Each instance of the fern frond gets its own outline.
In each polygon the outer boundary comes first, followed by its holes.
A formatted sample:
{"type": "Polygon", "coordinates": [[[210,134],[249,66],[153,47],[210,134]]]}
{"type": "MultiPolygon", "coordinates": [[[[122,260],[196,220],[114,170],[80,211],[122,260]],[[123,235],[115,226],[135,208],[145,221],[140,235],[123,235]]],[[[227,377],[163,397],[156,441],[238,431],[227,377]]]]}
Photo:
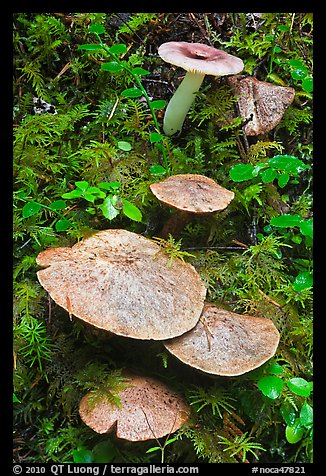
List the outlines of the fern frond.
{"type": "Polygon", "coordinates": [[[232,397],[222,388],[215,385],[210,389],[206,390],[201,387],[196,386],[191,390],[189,392],[189,397],[191,405],[194,405],[197,412],[199,412],[204,408],[210,406],[214,417],[217,413],[221,419],[222,417],[222,413],[221,409],[230,412],[236,408],[229,401],[235,401],[235,398],[232,397]]]}

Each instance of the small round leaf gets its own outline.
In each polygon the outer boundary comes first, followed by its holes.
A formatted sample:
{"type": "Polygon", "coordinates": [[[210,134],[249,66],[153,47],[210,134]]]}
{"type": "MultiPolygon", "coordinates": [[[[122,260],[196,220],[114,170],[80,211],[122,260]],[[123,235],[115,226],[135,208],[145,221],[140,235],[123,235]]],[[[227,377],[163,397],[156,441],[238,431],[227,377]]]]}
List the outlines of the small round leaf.
{"type": "Polygon", "coordinates": [[[61,231],[65,231],[72,226],[71,222],[69,220],[63,219],[61,219],[56,222],[55,227],[56,231],[60,232],[61,231]]]}
{"type": "Polygon", "coordinates": [[[139,97],[143,95],[143,93],[139,88],[133,87],[134,88],[129,88],[122,91],[122,96],[131,98],[135,98],[139,97]]]}
{"type": "Polygon", "coordinates": [[[268,376],[261,378],[258,382],[258,388],[260,389],[263,394],[269,398],[274,399],[278,398],[282,391],[284,386],[284,383],[282,379],[278,377],[274,376],[268,376]]]}
{"type": "Polygon", "coordinates": [[[297,417],[293,426],[287,426],[285,432],[286,438],[289,443],[294,444],[300,441],[304,433],[304,428],[301,426],[299,417],[298,419],[297,417]]]}
{"type": "Polygon", "coordinates": [[[115,55],[122,54],[123,54],[127,52],[127,48],[125,44],[117,44],[112,46],[111,46],[109,50],[110,52],[111,53],[115,55]]]}
{"type": "Polygon", "coordinates": [[[125,215],[132,220],[140,222],[142,219],[142,215],[140,211],[137,207],[127,200],[125,199],[123,199],[123,208],[122,210],[125,215]]]}
{"type": "Polygon", "coordinates": [[[41,204],[32,201],[27,203],[26,203],[22,209],[22,214],[23,218],[28,218],[36,214],[41,208],[41,204]]]}
{"type": "Polygon", "coordinates": [[[119,141],[117,144],[118,148],[121,150],[126,151],[130,151],[132,147],[130,143],[126,141],[119,141]]]}
{"type": "Polygon", "coordinates": [[[300,421],[301,425],[309,428],[313,423],[313,408],[306,402],[305,402],[302,407],[300,413],[300,421]]]}
{"type": "Polygon", "coordinates": [[[254,166],[250,164],[238,164],[231,167],[229,174],[232,180],[236,182],[239,182],[252,179],[253,178],[253,174],[254,166]]]}
{"type": "Polygon", "coordinates": [[[297,377],[290,379],[287,381],[287,385],[290,390],[294,393],[301,396],[305,397],[309,397],[312,390],[313,383],[307,381],[303,378],[297,377]]]}
{"type": "Polygon", "coordinates": [[[102,25],[95,23],[96,24],[92,24],[89,28],[89,32],[92,33],[102,34],[105,33],[106,30],[105,29],[102,25]]]}

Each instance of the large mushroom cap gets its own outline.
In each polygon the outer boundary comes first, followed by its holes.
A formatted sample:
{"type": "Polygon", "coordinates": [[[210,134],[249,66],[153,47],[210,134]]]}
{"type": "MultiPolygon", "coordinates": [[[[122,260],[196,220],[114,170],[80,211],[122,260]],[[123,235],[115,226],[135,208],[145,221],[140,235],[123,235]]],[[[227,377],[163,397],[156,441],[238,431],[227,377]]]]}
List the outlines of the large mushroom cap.
{"type": "Polygon", "coordinates": [[[235,376],[243,374],[260,366],[275,354],[279,341],[279,333],[272,321],[268,319],[241,315],[222,309],[210,304],[205,304],[201,318],[195,328],[183,335],[165,342],[165,346],[170,352],[184,363],[207,373],[224,376],[235,376]]]}
{"type": "Polygon", "coordinates": [[[119,335],[141,339],[156,339],[160,340],[180,335],[194,327],[200,316],[204,303],[206,289],[194,267],[175,257],[172,266],[168,255],[163,252],[158,244],[140,235],[125,230],[113,229],[99,232],[70,248],[50,248],[40,253],[37,258],[37,263],[46,268],[37,272],[39,282],[47,290],[54,301],[73,315],[97,327],[119,335]]]}
{"type": "Polygon", "coordinates": [[[204,74],[208,74],[216,76],[220,76],[236,74],[242,71],[244,67],[244,65],[241,59],[213,47],[199,43],[177,42],[165,42],[158,49],[158,53],[163,60],[177,66],[181,67],[187,71],[198,72],[204,74]]]}
{"type": "Polygon", "coordinates": [[[246,123],[244,126],[245,135],[252,136],[265,133],[275,128],[282,118],[286,109],[292,102],[295,96],[295,90],[290,87],[285,87],[258,80],[253,77],[236,76],[227,79],[238,97],[238,103],[240,115],[246,123]]]}
{"type": "Polygon", "coordinates": [[[189,407],[181,396],[171,390],[166,386],[153,378],[139,377],[134,376],[129,379],[129,386],[123,390],[119,392],[121,407],[110,403],[105,397],[93,404],[89,403],[90,393],[86,394],[81,400],[79,408],[80,416],[84,423],[98,433],[102,434],[110,431],[116,424],[116,437],[132,441],[140,441],[162,437],[178,430],[189,417],[190,413],[189,407]]]}
{"type": "Polygon", "coordinates": [[[150,188],[154,195],[162,202],[176,209],[186,212],[201,214],[207,214],[223,210],[231,201],[234,197],[234,193],[217,184],[214,180],[204,176],[195,174],[182,174],[169,177],[161,182],[151,184],[150,188]]]}

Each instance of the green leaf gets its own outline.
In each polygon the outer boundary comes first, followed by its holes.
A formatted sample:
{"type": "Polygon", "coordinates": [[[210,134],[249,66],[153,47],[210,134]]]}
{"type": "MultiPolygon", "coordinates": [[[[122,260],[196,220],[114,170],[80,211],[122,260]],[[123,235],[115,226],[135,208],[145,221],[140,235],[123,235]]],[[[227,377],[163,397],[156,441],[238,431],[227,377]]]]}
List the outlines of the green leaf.
{"type": "Polygon", "coordinates": [[[55,228],[57,232],[64,231],[65,231],[72,226],[72,224],[69,220],[63,219],[59,219],[55,224],[55,228]]]}
{"type": "Polygon", "coordinates": [[[267,376],[260,379],[257,384],[262,393],[269,398],[274,399],[278,398],[282,391],[284,386],[284,383],[282,379],[278,377],[272,376],[267,376]]]}
{"type": "Polygon", "coordinates": [[[313,283],[313,279],[312,274],[311,272],[302,272],[298,274],[293,283],[293,288],[294,290],[299,292],[305,289],[312,287],[313,283]]]}
{"type": "Polygon", "coordinates": [[[61,210],[65,208],[66,208],[66,201],[64,200],[57,200],[52,203],[51,202],[50,208],[53,210],[61,210]]]}
{"type": "Polygon", "coordinates": [[[306,402],[305,402],[302,407],[300,413],[300,424],[305,427],[308,428],[313,424],[313,408],[306,402]]]}
{"type": "Polygon", "coordinates": [[[78,50],[92,51],[96,51],[102,48],[100,44],[83,44],[78,46],[78,50]]]}
{"type": "Polygon", "coordinates": [[[299,225],[300,230],[303,235],[312,238],[313,236],[313,218],[308,218],[310,219],[302,219],[301,223],[299,225]]]}
{"type": "Polygon", "coordinates": [[[125,141],[119,141],[117,144],[118,148],[121,150],[126,151],[130,151],[132,148],[131,144],[129,142],[125,141]]]}
{"type": "Polygon", "coordinates": [[[13,395],[13,403],[21,403],[21,402],[17,397],[14,392],[13,395]]]}
{"type": "Polygon", "coordinates": [[[311,393],[313,385],[313,382],[309,382],[302,378],[298,377],[293,377],[295,378],[290,379],[286,382],[288,387],[291,391],[297,395],[299,395],[305,397],[309,397],[311,393]]]}
{"type": "Polygon", "coordinates": [[[286,173],[282,173],[278,178],[278,184],[280,188],[284,188],[287,184],[289,180],[290,176],[286,173]]]}
{"type": "Polygon", "coordinates": [[[154,110],[155,109],[162,109],[166,107],[166,101],[164,100],[155,100],[151,102],[151,104],[154,110]]]}
{"type": "Polygon", "coordinates": [[[136,67],[132,69],[132,73],[136,74],[137,75],[143,76],[144,75],[151,74],[151,72],[140,67],[136,67]]]}
{"type": "Polygon", "coordinates": [[[105,218],[112,220],[119,214],[119,210],[117,210],[114,206],[112,202],[112,198],[113,197],[110,196],[106,197],[102,204],[98,206],[102,212],[105,218]]]}
{"type": "Polygon", "coordinates": [[[127,200],[125,199],[123,199],[123,206],[122,210],[125,215],[129,218],[135,221],[139,222],[142,220],[142,216],[141,212],[137,207],[127,200]]]}
{"type": "Polygon", "coordinates": [[[163,166],[159,165],[152,165],[154,166],[150,166],[149,170],[152,175],[164,175],[166,174],[166,170],[163,166]]]}
{"type": "Polygon", "coordinates": [[[22,214],[23,218],[28,218],[36,214],[41,209],[42,205],[36,202],[32,201],[27,203],[26,203],[22,209],[22,214]]]}
{"type": "Polygon", "coordinates": [[[89,32],[92,33],[96,33],[100,35],[101,34],[105,33],[106,30],[105,29],[102,25],[95,23],[96,24],[92,24],[89,28],[89,32]]]}
{"type": "Polygon", "coordinates": [[[79,181],[75,182],[75,184],[76,187],[84,192],[86,191],[89,186],[89,183],[86,181],[79,181]]]}
{"type": "Polygon", "coordinates": [[[133,87],[134,88],[129,88],[122,91],[121,95],[125,97],[134,98],[135,98],[139,97],[143,95],[143,93],[139,88],[133,87]]]}
{"type": "Polygon", "coordinates": [[[312,92],[313,90],[313,78],[311,77],[307,77],[309,78],[305,78],[302,82],[302,88],[307,92],[312,92]]]}
{"type": "Polygon", "coordinates": [[[299,60],[295,59],[291,59],[290,61],[289,59],[289,64],[292,68],[297,69],[305,69],[305,67],[303,63],[299,60]]]}
{"type": "Polygon", "coordinates": [[[273,217],[270,222],[273,226],[279,227],[283,228],[296,226],[300,226],[302,222],[302,218],[298,215],[294,214],[295,215],[289,214],[284,214],[277,217],[273,217]]]}
{"type": "Polygon", "coordinates": [[[70,192],[64,193],[62,196],[62,198],[69,199],[79,198],[83,195],[83,191],[79,189],[76,189],[70,192]]]}
{"type": "Polygon", "coordinates": [[[127,48],[125,44],[117,44],[115,45],[114,45],[109,48],[109,52],[115,55],[123,54],[127,52],[127,48]]]}
{"type": "Polygon", "coordinates": [[[284,369],[283,370],[283,366],[276,363],[272,363],[267,369],[268,373],[273,374],[273,375],[282,373],[284,369]]]}
{"type": "Polygon", "coordinates": [[[297,175],[304,170],[311,167],[307,165],[301,160],[294,156],[288,155],[276,155],[268,160],[268,165],[272,167],[277,170],[287,172],[293,175],[297,175]]]}
{"type": "Polygon", "coordinates": [[[278,176],[277,171],[272,168],[266,168],[261,174],[262,181],[265,183],[269,183],[274,181],[273,180],[278,176]]]}
{"type": "Polygon", "coordinates": [[[161,449],[158,445],[157,447],[152,447],[147,450],[146,453],[150,453],[161,449]]]}
{"type": "Polygon", "coordinates": [[[73,461],[76,463],[92,463],[93,461],[93,455],[91,451],[83,448],[82,449],[74,450],[72,452],[73,457],[73,461]]]}
{"type": "Polygon", "coordinates": [[[119,189],[121,185],[120,182],[100,182],[98,185],[99,188],[110,191],[115,191],[119,189]]]}
{"type": "Polygon", "coordinates": [[[150,134],[150,142],[153,143],[160,142],[163,136],[162,135],[162,134],[155,132],[154,132],[150,134]]]}
{"type": "Polygon", "coordinates": [[[300,441],[301,440],[304,433],[304,429],[301,425],[298,417],[293,425],[294,426],[287,426],[285,432],[286,438],[289,443],[294,444],[300,441]]]}
{"type": "Polygon", "coordinates": [[[114,459],[117,455],[117,451],[113,444],[110,440],[105,440],[107,441],[102,441],[95,445],[92,450],[93,455],[95,464],[96,463],[109,463],[114,461],[114,459]]]}
{"type": "Polygon", "coordinates": [[[285,422],[288,426],[292,426],[294,423],[296,419],[296,411],[294,407],[288,402],[283,402],[285,403],[282,403],[280,410],[283,418],[285,422]]]}
{"type": "Polygon", "coordinates": [[[112,61],[112,62],[102,64],[100,69],[103,71],[107,71],[112,73],[121,71],[123,68],[123,66],[117,62],[112,61]]]}
{"type": "Polygon", "coordinates": [[[251,179],[253,178],[253,174],[254,166],[250,164],[237,164],[230,168],[229,174],[232,180],[236,182],[239,182],[251,179]]]}
{"type": "Polygon", "coordinates": [[[305,78],[307,78],[306,77],[308,73],[306,69],[294,69],[291,71],[291,75],[293,79],[297,80],[301,80],[305,78]]]}

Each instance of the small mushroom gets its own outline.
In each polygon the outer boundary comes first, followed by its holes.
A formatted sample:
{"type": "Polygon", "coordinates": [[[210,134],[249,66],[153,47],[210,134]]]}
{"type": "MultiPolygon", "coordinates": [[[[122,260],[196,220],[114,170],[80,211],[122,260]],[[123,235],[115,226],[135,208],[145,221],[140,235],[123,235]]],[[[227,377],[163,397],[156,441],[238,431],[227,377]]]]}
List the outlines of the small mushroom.
{"type": "Polygon", "coordinates": [[[282,118],[287,107],[292,103],[295,96],[295,90],[290,87],[285,87],[272,84],[264,81],[260,81],[253,77],[247,77],[238,75],[228,78],[228,82],[238,97],[238,105],[240,114],[244,121],[243,129],[246,135],[253,136],[266,133],[275,128],[282,118]]]}
{"type": "Polygon", "coordinates": [[[116,425],[116,437],[131,441],[141,441],[160,438],[176,431],[186,422],[190,415],[190,408],[180,395],[170,390],[167,386],[153,378],[134,376],[130,376],[128,380],[128,387],[119,392],[120,405],[112,404],[104,396],[98,401],[90,402],[91,393],[86,394],[82,399],[79,406],[79,414],[84,423],[96,432],[101,434],[110,432],[116,425]]]}
{"type": "Polygon", "coordinates": [[[161,252],[160,246],[149,239],[125,230],[113,229],[98,232],[69,248],[65,247],[49,248],[38,255],[36,261],[43,269],[37,272],[38,280],[56,303],[68,311],[70,316],[75,316],[98,328],[120,335],[133,338],[160,340],[180,335],[194,327],[200,316],[204,303],[206,288],[194,267],[178,258],[174,258],[172,266],[168,255],[161,252]]]}
{"type": "Polygon", "coordinates": [[[167,107],[164,118],[163,125],[163,129],[166,135],[172,135],[181,131],[184,120],[195,98],[195,94],[199,89],[206,74],[217,76],[222,76],[236,74],[242,71],[244,67],[242,60],[221,50],[199,43],[177,42],[169,42],[161,44],[158,51],[159,56],[165,61],[174,65],[181,67],[187,71],[186,75],[174,94],[167,107]]]}
{"type": "Polygon", "coordinates": [[[211,304],[205,304],[201,318],[196,327],[182,336],[163,342],[168,351],[184,363],[209,374],[224,376],[239,376],[260,366],[275,354],[279,341],[279,332],[271,320],[265,318],[242,315],[223,309],[211,304]]]}
{"type": "Polygon", "coordinates": [[[174,234],[184,226],[191,218],[191,214],[207,215],[225,209],[234,197],[234,193],[217,184],[214,180],[205,176],[196,174],[180,174],[169,177],[161,182],[151,184],[150,188],[152,192],[160,201],[168,206],[179,210],[179,213],[166,224],[162,232],[162,236],[167,236],[169,230],[173,229],[174,234]]]}

